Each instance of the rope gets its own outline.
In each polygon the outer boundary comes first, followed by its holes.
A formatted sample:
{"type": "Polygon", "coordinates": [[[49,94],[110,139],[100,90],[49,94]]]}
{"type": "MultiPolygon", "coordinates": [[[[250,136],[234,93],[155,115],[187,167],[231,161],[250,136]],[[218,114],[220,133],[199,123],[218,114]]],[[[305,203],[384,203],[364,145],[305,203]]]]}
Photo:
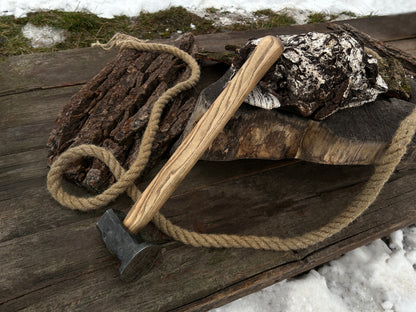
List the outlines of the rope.
{"type": "Polygon", "coordinates": [[[161,215],[155,216],[153,221],[160,230],[175,239],[196,247],[215,247],[238,248],[249,248],[271,250],[293,250],[306,248],[323,241],[328,238],[339,232],[346,227],[357,218],[375,201],[381,190],[392,174],[406,152],[408,144],[410,143],[416,130],[416,107],[408,117],[401,122],[390,144],[377,160],[375,164],[375,170],[373,174],[364,186],[362,190],[355,198],[346,210],[322,227],[318,229],[299,236],[287,238],[273,237],[248,236],[205,234],[200,234],[195,232],[191,232],[174,225],[168,220],[161,215]]]}
{"type": "MultiPolygon", "coordinates": [[[[175,96],[181,92],[191,88],[197,83],[200,73],[198,65],[192,57],[183,51],[172,46],[162,44],[148,43],[126,35],[117,34],[106,44],[94,44],[106,49],[116,46],[122,49],[131,48],[143,51],[157,51],[170,53],[182,59],[192,70],[191,77],[169,89],[155,102],[140,148],[139,155],[127,172],[110,152],[101,147],[90,145],[81,145],[67,150],[53,163],[47,177],[47,185],[51,194],[60,204],[69,208],[85,211],[101,208],[126,191],[133,201],[137,201],[141,194],[140,190],[135,186],[134,182],[140,175],[150,157],[152,143],[157,132],[161,114],[165,105],[175,96]],[[65,192],[62,186],[62,177],[68,165],[80,158],[89,156],[98,158],[107,165],[118,181],[102,193],[93,197],[78,197],[65,192]]],[[[218,234],[203,234],[190,231],[175,225],[158,212],[152,221],[162,232],[176,240],[195,247],[236,248],[249,248],[271,250],[291,250],[302,249],[318,243],[341,231],[358,217],[373,203],[405,153],[408,145],[411,141],[416,130],[416,108],[410,115],[401,122],[390,144],[376,161],[374,173],[364,186],[362,190],[352,202],[347,209],[323,227],[296,237],[283,238],[277,237],[245,236],[218,234]]]]}

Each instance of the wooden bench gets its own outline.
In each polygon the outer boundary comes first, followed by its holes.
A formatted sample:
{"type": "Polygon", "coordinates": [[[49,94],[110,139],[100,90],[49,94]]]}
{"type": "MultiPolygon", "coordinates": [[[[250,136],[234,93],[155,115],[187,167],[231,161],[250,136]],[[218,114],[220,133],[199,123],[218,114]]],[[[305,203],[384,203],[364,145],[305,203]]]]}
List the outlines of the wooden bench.
{"type": "MultiPolygon", "coordinates": [[[[194,248],[175,242],[167,242],[153,269],[137,282],[125,283],[118,279],[118,262],[106,249],[94,224],[104,210],[87,213],[68,210],[55,202],[46,189],[47,153],[46,142],[57,114],[72,95],[116,54],[89,48],[47,54],[39,54],[10,57],[0,65],[0,311],[14,311],[24,309],[35,311],[203,311],[216,307],[337,258],[346,252],[416,222],[416,141],[412,143],[405,157],[375,203],[355,222],[336,236],[305,250],[286,252],[258,251],[254,250],[194,248]]],[[[203,232],[290,236],[317,228],[344,209],[372,173],[372,166],[332,166],[301,162],[249,160],[251,161],[209,162],[200,161],[163,208],[162,212],[176,223],[190,229],[203,232]]],[[[395,16],[366,18],[348,21],[352,26],[416,57],[416,13],[395,16]]],[[[326,30],[327,24],[314,24],[261,31],[197,36],[197,45],[206,51],[222,52],[221,42],[239,45],[251,37],[258,37],[267,33],[284,34],[326,30]]],[[[110,208],[125,209],[133,204],[122,195],[110,208]]]]}

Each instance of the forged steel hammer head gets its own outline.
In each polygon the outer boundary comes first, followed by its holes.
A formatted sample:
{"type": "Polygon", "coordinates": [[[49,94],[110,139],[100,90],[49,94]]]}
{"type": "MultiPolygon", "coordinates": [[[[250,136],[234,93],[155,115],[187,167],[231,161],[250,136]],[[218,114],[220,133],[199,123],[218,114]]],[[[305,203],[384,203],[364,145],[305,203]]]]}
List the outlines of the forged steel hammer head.
{"type": "Polygon", "coordinates": [[[99,220],[96,225],[100,232],[103,240],[109,251],[117,257],[121,262],[119,267],[120,277],[123,281],[132,281],[143,275],[151,269],[160,250],[160,245],[138,240],[134,235],[129,232],[127,228],[122,224],[125,216],[122,212],[108,209],[99,220]]]}

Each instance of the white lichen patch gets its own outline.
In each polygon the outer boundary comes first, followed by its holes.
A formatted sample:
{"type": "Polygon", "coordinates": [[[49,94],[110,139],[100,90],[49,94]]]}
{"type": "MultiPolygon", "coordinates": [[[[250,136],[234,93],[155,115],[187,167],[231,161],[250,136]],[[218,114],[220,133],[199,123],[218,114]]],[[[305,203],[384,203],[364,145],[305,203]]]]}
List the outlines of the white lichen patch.
{"type": "MultiPolygon", "coordinates": [[[[281,57],[274,66],[274,72],[266,76],[249,96],[246,101],[249,104],[267,109],[292,106],[304,116],[312,116],[317,119],[325,118],[340,109],[361,105],[365,103],[374,101],[380,93],[386,92],[388,88],[384,81],[378,73],[377,59],[363,50],[364,46],[354,38],[346,33],[319,33],[311,32],[303,35],[296,35],[278,36],[284,44],[285,48],[281,57]]],[[[247,47],[252,47],[258,44],[260,38],[248,42],[247,47]]]]}
{"type": "Polygon", "coordinates": [[[65,41],[65,37],[64,30],[55,28],[48,26],[37,27],[30,23],[27,23],[22,29],[23,36],[31,40],[31,46],[35,48],[46,47],[51,47],[57,44],[65,41]]]}

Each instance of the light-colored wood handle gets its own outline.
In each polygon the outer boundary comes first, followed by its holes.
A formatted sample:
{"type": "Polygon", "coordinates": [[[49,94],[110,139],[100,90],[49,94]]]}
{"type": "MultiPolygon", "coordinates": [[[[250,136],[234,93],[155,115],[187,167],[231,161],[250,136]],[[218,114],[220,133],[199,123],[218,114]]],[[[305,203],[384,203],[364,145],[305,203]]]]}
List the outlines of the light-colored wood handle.
{"type": "Polygon", "coordinates": [[[268,36],[263,38],[248,59],[228,84],[223,91],[206,112],[145,190],[140,198],[130,210],[124,221],[124,225],[133,233],[137,233],[149,222],[167,200],[176,188],[221,131],[242,103],[268,70],[277,60],[280,56],[283,50],[283,45],[278,38],[272,36],[268,36]]]}

